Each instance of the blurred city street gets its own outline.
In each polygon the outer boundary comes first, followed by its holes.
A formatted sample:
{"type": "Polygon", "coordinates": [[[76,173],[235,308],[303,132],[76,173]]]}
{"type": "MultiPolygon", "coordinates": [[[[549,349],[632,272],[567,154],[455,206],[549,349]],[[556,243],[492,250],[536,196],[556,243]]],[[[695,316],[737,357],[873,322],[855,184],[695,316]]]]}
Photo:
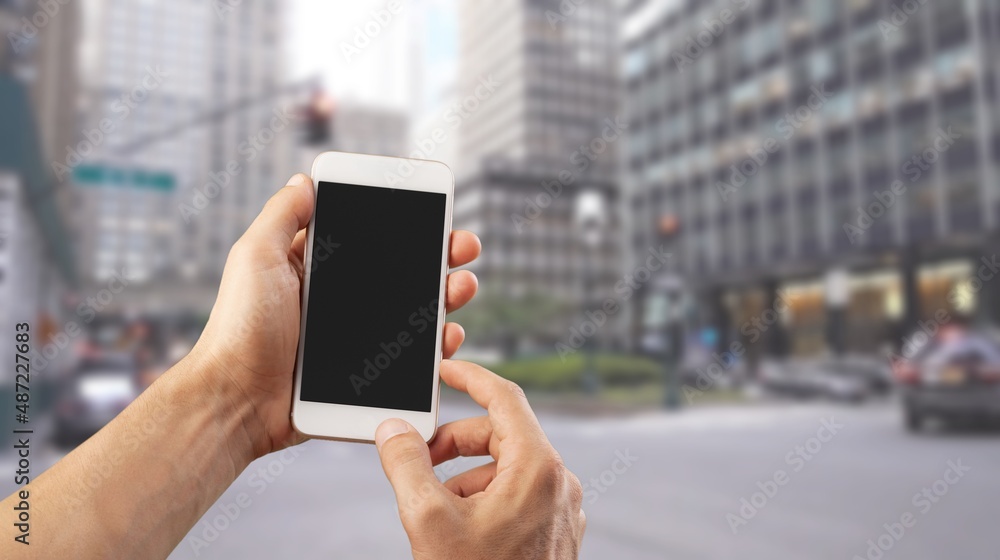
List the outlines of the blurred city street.
{"type": "MultiPolygon", "coordinates": [[[[913,560],[952,558],[985,558],[983,551],[1000,549],[1000,534],[993,530],[1000,508],[994,497],[1000,495],[1000,432],[985,430],[911,435],[904,430],[896,403],[887,400],[854,407],[824,403],[793,404],[776,402],[699,408],[677,413],[651,412],[627,417],[581,418],[541,413],[541,422],[569,466],[587,486],[588,530],[582,559],[691,560],[730,558],[776,560],[867,558],[869,546],[909,511],[917,521],[892,543],[885,557],[913,560]],[[780,470],[788,472],[788,481],[734,534],[727,515],[740,515],[741,499],[749,499],[780,470]],[[825,420],[844,426],[795,472],[798,460],[786,461],[799,445],[807,449],[825,420]],[[934,503],[913,497],[943,478],[951,463],[970,469],[934,503]]],[[[314,441],[288,452],[267,456],[254,463],[203,518],[170,557],[175,559],[256,557],[333,558],[400,558],[408,556],[408,545],[397,515],[394,499],[371,446],[314,441]],[[248,506],[238,506],[241,492],[251,497],[248,506]]],[[[481,413],[471,405],[451,398],[442,410],[443,421],[481,413]]],[[[437,468],[440,477],[451,476],[480,463],[480,459],[460,459],[437,468]]],[[[4,480],[0,492],[12,491],[9,480],[4,480]]],[[[5,455],[0,460],[5,469],[11,456],[5,455]]]]}
{"type": "MultiPolygon", "coordinates": [[[[693,560],[711,559],[780,560],[865,558],[868,539],[875,539],[909,510],[919,518],[885,557],[913,560],[952,558],[984,558],[983,551],[1000,549],[1000,535],[993,528],[1000,511],[1000,503],[988,497],[1000,496],[1000,432],[912,436],[903,429],[898,408],[887,402],[852,408],[825,404],[776,404],[692,410],[678,414],[655,413],[625,418],[591,419],[542,415],[543,426],[571,469],[595,492],[584,499],[589,525],[582,559],[693,560]],[[739,513],[741,499],[759,491],[756,483],[770,480],[777,469],[789,470],[789,483],[734,535],[725,516],[739,513]],[[785,456],[814,436],[826,417],[845,426],[799,473],[792,473],[785,456]],[[960,461],[972,470],[924,515],[910,500],[941,477],[951,461],[960,461]],[[602,493],[591,480],[613,470],[617,451],[635,458],[633,466],[623,466],[602,493]]],[[[171,558],[293,557],[298,558],[403,558],[410,551],[396,513],[394,498],[372,447],[315,441],[302,446],[301,453],[259,496],[246,479],[275,460],[272,455],[256,462],[183,541],[171,558]],[[196,553],[191,540],[241,492],[248,492],[254,501],[212,544],[196,553]]],[[[480,414],[475,408],[448,403],[442,411],[444,419],[480,414]]],[[[477,460],[458,460],[452,475],[478,464],[477,460]]]]}
{"type": "MultiPolygon", "coordinates": [[[[1000,0],[758,0],[382,0],[220,0],[211,2],[0,0],[0,195],[0,386],[0,406],[22,405],[33,429],[32,479],[101,429],[191,351],[207,325],[230,250],[272,195],[323,151],[339,151],[442,161],[454,173],[453,225],[480,237],[483,255],[463,268],[477,277],[478,296],[447,319],[465,327],[458,358],[478,363],[525,388],[557,450],[585,484],[586,559],[1000,559],[1000,430],[1000,154],[1000,0]],[[30,396],[10,365],[31,362],[30,396]],[[15,324],[32,333],[12,345],[15,324]]],[[[256,461],[174,550],[173,558],[405,558],[410,550],[372,446],[314,442],[256,461]]],[[[14,490],[9,442],[22,419],[0,414],[0,498],[14,490]]],[[[480,413],[449,392],[441,421],[480,413]]],[[[342,328],[372,333],[377,317],[345,317],[342,328]]],[[[436,469],[447,478],[481,460],[462,460],[436,469]]]]}

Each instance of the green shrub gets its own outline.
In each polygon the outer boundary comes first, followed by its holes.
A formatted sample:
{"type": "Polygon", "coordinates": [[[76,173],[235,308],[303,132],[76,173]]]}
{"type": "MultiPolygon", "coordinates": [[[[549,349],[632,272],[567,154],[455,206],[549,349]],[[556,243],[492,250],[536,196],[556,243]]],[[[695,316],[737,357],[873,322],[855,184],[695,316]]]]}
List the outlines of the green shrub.
{"type": "MultiPolygon", "coordinates": [[[[585,355],[578,353],[566,357],[565,362],[557,354],[522,358],[496,364],[483,364],[489,369],[527,389],[545,391],[559,391],[574,390],[580,388],[586,363],[585,355]]],[[[608,386],[638,386],[662,382],[662,370],[660,364],[647,358],[637,356],[610,354],[600,354],[595,357],[595,367],[603,385],[608,386]]]]}

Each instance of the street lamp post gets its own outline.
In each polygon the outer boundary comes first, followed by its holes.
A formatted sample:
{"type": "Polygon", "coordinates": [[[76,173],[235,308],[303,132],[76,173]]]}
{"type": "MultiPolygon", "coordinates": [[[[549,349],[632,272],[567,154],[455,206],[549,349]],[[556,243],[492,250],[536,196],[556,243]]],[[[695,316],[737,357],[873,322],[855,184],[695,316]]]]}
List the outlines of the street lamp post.
{"type": "MultiPolygon", "coordinates": [[[[681,408],[680,391],[680,370],[684,347],[684,317],[686,302],[683,279],[677,274],[665,266],[656,285],[656,291],[662,299],[662,329],[664,362],[663,367],[665,394],[664,392],[664,407],[669,410],[675,410],[681,408]]],[[[664,214],[659,220],[657,228],[660,239],[673,253],[675,240],[680,228],[680,222],[674,214],[664,214]]]]}
{"type": "MultiPolygon", "coordinates": [[[[584,291],[583,304],[585,308],[592,304],[591,297],[596,283],[597,267],[603,235],[607,220],[604,197],[599,190],[584,190],[576,197],[574,209],[574,222],[580,235],[586,254],[584,259],[583,282],[584,291]]],[[[595,362],[596,344],[596,332],[593,336],[584,338],[584,346],[585,362],[581,380],[584,392],[589,395],[596,395],[600,389],[600,381],[595,362]]]]}

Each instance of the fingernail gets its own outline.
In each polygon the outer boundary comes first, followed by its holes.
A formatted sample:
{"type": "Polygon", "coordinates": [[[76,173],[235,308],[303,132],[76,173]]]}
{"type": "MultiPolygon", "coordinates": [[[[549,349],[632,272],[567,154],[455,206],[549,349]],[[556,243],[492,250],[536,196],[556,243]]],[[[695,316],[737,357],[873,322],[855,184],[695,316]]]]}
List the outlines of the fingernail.
{"type": "Polygon", "coordinates": [[[297,173],[288,180],[287,185],[290,186],[299,186],[305,183],[307,178],[303,173],[297,173]]]}
{"type": "Polygon", "coordinates": [[[409,432],[409,425],[405,422],[399,419],[388,419],[381,424],[377,429],[375,438],[377,447],[381,449],[385,442],[395,436],[409,432]]]}

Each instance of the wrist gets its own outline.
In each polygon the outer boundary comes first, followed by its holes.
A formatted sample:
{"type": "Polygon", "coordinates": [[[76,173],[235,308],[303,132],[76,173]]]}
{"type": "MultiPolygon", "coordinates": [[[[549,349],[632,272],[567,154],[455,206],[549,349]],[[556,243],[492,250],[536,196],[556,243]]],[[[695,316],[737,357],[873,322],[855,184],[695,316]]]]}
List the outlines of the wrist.
{"type": "Polygon", "coordinates": [[[170,401],[190,404],[189,414],[193,415],[203,427],[206,436],[214,441],[227,452],[238,474],[255,459],[270,452],[268,441],[256,410],[254,402],[231,376],[234,364],[229,364],[214,353],[198,344],[191,353],[179,362],[165,377],[171,377],[170,381],[164,389],[168,392],[170,401]]]}

